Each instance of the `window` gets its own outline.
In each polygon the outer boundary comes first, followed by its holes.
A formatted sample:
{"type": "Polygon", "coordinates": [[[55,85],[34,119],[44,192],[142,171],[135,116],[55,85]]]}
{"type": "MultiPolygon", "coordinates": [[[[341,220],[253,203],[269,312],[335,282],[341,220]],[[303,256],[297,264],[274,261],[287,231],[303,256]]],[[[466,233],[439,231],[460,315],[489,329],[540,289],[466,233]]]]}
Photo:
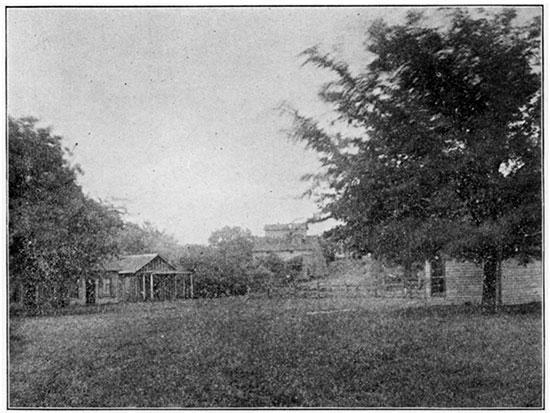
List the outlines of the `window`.
{"type": "Polygon", "coordinates": [[[445,295],[446,290],[445,279],[445,267],[443,258],[439,256],[435,256],[430,262],[431,268],[431,296],[441,296],[445,295]]]}
{"type": "Polygon", "coordinates": [[[111,278],[112,277],[100,277],[99,280],[99,296],[103,298],[108,297],[114,297],[114,287],[115,287],[114,283],[111,278]]]}

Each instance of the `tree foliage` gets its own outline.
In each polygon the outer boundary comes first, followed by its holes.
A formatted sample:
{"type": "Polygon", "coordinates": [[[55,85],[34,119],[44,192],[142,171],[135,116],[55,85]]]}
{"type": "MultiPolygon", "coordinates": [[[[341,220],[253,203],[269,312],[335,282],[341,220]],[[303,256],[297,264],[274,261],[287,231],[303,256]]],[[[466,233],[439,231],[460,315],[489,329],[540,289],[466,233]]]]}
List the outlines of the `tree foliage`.
{"type": "Polygon", "coordinates": [[[237,227],[224,227],[213,232],[209,238],[209,245],[187,245],[184,250],[179,263],[185,270],[192,271],[195,275],[195,295],[201,297],[217,297],[225,295],[242,295],[247,293],[251,287],[252,275],[255,269],[252,263],[252,257],[253,239],[250,230],[237,227]]]}
{"type": "Polygon", "coordinates": [[[215,297],[231,295],[241,295],[251,292],[268,292],[274,287],[287,286],[295,281],[300,274],[303,263],[301,256],[288,261],[284,261],[274,254],[263,257],[253,257],[254,238],[249,230],[238,227],[230,227],[226,226],[213,232],[209,238],[209,245],[186,245],[180,260],[180,265],[184,270],[193,272],[195,276],[195,295],[199,297],[215,297]]]}
{"type": "Polygon", "coordinates": [[[24,287],[12,291],[25,291],[24,301],[31,305],[37,304],[37,289],[45,292],[51,305],[64,305],[67,301],[71,283],[94,268],[101,260],[117,252],[114,236],[121,223],[120,215],[112,207],[86,197],[77,183],[78,167],[69,165],[66,152],[61,145],[61,137],[52,134],[50,128],[36,128],[36,119],[28,118],[17,119],[9,118],[9,271],[10,285],[24,287]]]}
{"type": "Polygon", "coordinates": [[[299,278],[302,272],[304,261],[302,256],[297,256],[287,260],[284,260],[273,252],[265,256],[256,258],[254,261],[254,267],[259,275],[263,274],[264,279],[269,282],[269,287],[273,287],[288,286],[294,284],[299,278]]]}
{"type": "Polygon", "coordinates": [[[180,260],[180,266],[187,271],[191,271],[194,275],[194,288],[195,296],[209,298],[232,295],[241,295],[247,293],[248,277],[243,264],[239,265],[233,261],[227,261],[223,255],[217,250],[211,246],[199,245],[189,245],[184,248],[184,253],[180,260]]]}
{"type": "Polygon", "coordinates": [[[184,248],[173,236],[164,231],[157,229],[151,222],[146,222],[142,225],[129,222],[125,222],[123,226],[117,235],[117,244],[121,254],[130,255],[153,253],[158,253],[173,263],[176,263],[183,254],[184,248]]]}
{"type": "Polygon", "coordinates": [[[213,232],[209,238],[209,245],[219,252],[225,260],[233,264],[240,266],[248,264],[252,259],[252,252],[254,244],[254,239],[250,230],[237,227],[231,227],[227,226],[213,232]]]}
{"type": "Polygon", "coordinates": [[[419,13],[410,13],[404,23],[390,26],[379,20],[371,26],[365,45],[372,58],[361,73],[352,73],[348,65],[313,48],[304,51],[306,62],[335,73],[337,79],[325,85],[320,92],[321,99],[332,105],[341,125],[338,133],[332,133],[319,122],[290,108],[295,121],[291,137],[320,153],[324,173],[313,177],[324,217],[332,217],[344,223],[333,231],[352,251],[369,252],[410,268],[414,261],[423,261],[443,251],[455,257],[486,263],[484,300],[495,300],[496,263],[511,256],[525,259],[541,256],[541,128],[540,19],[516,25],[516,11],[508,8],[496,13],[460,9],[442,10],[438,26],[432,25],[419,13]]]}

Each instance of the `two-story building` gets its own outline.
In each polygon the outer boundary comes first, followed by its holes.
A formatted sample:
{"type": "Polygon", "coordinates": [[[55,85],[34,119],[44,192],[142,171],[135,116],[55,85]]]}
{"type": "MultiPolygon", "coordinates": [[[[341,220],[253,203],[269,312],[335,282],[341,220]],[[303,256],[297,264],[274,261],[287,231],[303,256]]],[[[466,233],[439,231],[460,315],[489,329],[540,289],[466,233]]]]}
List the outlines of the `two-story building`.
{"type": "Polygon", "coordinates": [[[327,270],[327,265],[324,257],[322,251],[318,236],[313,236],[307,235],[308,228],[306,223],[293,223],[289,224],[273,224],[264,226],[265,237],[256,237],[252,255],[259,258],[273,254],[285,261],[293,260],[297,258],[301,258],[300,279],[306,279],[315,278],[325,275],[327,270]]]}

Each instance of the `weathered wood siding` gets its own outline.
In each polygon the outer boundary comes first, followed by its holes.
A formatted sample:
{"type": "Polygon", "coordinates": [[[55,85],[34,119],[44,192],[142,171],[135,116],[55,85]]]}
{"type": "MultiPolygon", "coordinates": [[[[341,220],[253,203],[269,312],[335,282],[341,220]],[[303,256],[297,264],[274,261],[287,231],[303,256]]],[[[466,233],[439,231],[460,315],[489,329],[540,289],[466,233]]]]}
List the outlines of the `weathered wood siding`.
{"type": "MultiPolygon", "coordinates": [[[[134,302],[147,300],[151,299],[151,274],[157,272],[175,272],[176,268],[159,256],[157,256],[141,268],[136,273],[120,272],[114,270],[110,270],[99,273],[92,274],[93,280],[95,284],[95,303],[99,304],[115,302],[134,302]]],[[[175,274],[160,274],[154,275],[153,290],[153,299],[161,299],[186,298],[192,294],[187,294],[185,277],[176,276],[175,274]]],[[[85,279],[78,280],[77,294],[71,299],[71,303],[76,304],[86,304],[86,294],[85,279]]]]}
{"type": "Polygon", "coordinates": [[[141,283],[141,278],[137,277],[133,275],[129,275],[125,276],[119,276],[119,288],[118,301],[124,301],[131,302],[142,301],[143,299],[141,283]]]}
{"type": "Polygon", "coordinates": [[[445,262],[446,295],[449,301],[455,303],[464,303],[468,302],[475,303],[481,303],[483,283],[483,272],[482,267],[470,262],[459,262],[454,260],[445,262]]]}
{"type": "Polygon", "coordinates": [[[150,262],[142,268],[140,269],[140,273],[144,272],[161,271],[175,271],[175,268],[170,264],[160,257],[156,256],[158,257],[155,258],[150,262]]]}
{"type": "Polygon", "coordinates": [[[426,296],[430,301],[437,302],[462,303],[470,302],[473,303],[480,303],[482,294],[482,277],[483,275],[482,268],[470,262],[460,262],[453,260],[446,260],[444,264],[445,294],[434,296],[431,290],[431,266],[428,261],[425,266],[426,286],[426,296]]]}
{"type": "Polygon", "coordinates": [[[521,265],[515,260],[508,260],[502,264],[502,299],[504,304],[519,304],[537,301],[542,301],[542,289],[543,273],[541,261],[535,261],[525,265],[521,265]]]}
{"type": "Polygon", "coordinates": [[[114,271],[108,271],[102,274],[101,274],[96,283],[96,303],[100,304],[107,303],[118,302],[119,300],[118,282],[119,278],[118,272],[114,271]],[[104,284],[108,280],[108,288],[106,291],[104,284]]]}
{"type": "MultiPolygon", "coordinates": [[[[426,294],[433,303],[438,301],[458,304],[469,303],[481,304],[483,287],[483,271],[482,267],[471,262],[461,262],[454,260],[446,260],[445,265],[445,276],[446,290],[444,295],[439,297],[433,297],[430,290],[431,269],[428,262],[425,267],[426,281],[426,294]]],[[[514,260],[507,260],[502,263],[502,304],[519,304],[542,300],[542,264],[539,260],[526,265],[520,265],[514,260]]]]}

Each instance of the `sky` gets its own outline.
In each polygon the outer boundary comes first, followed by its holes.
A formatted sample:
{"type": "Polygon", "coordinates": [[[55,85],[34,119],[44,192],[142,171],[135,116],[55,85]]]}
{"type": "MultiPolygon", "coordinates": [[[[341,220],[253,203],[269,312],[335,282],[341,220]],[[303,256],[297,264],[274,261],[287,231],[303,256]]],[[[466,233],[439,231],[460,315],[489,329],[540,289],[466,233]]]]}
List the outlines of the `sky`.
{"type": "MultiPolygon", "coordinates": [[[[331,74],[304,64],[300,53],[314,45],[351,63],[353,70],[359,70],[367,59],[363,44],[369,23],[380,17],[394,23],[405,15],[407,8],[346,7],[342,8],[312,7],[264,7],[210,8],[79,8],[7,9],[7,61],[8,113],[13,117],[32,116],[41,119],[41,125],[52,127],[73,154],[71,161],[80,165],[84,172],[79,181],[85,193],[96,199],[102,199],[126,210],[124,220],[140,223],[147,221],[173,235],[183,244],[205,243],[213,231],[227,225],[248,228],[256,235],[263,235],[264,224],[300,222],[312,217],[319,210],[314,200],[300,197],[310,185],[299,178],[304,174],[317,172],[320,165],[316,154],[288,140],[284,131],[290,127],[291,119],[282,115],[277,108],[285,101],[307,115],[327,118],[332,109],[318,99],[320,86],[331,79],[331,74]]],[[[332,223],[311,225],[310,233],[318,235],[332,223]]]]}

